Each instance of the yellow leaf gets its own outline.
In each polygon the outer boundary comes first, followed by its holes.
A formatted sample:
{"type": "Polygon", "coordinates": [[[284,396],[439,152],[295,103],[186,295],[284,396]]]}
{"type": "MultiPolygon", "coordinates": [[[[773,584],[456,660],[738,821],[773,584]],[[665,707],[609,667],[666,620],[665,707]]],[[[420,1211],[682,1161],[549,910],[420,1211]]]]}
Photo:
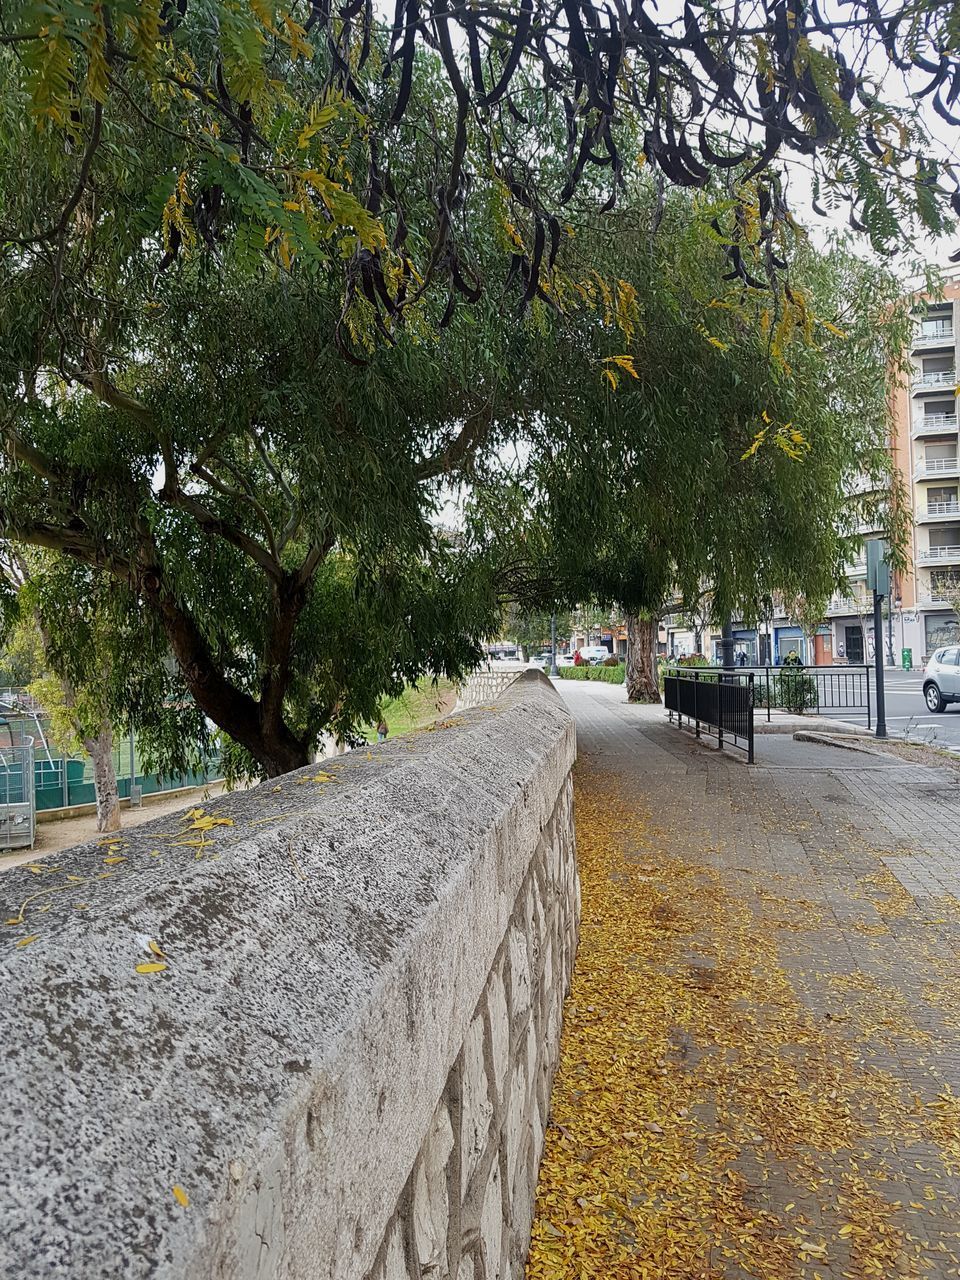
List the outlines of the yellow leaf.
{"type": "Polygon", "coordinates": [[[164,971],[169,967],[165,963],[157,962],[145,962],[135,966],[136,972],[142,974],[151,974],[164,971]]]}
{"type": "Polygon", "coordinates": [[[149,950],[159,957],[163,957],[164,953],[156,941],[151,939],[148,944],[149,950]]]}
{"type": "Polygon", "coordinates": [[[126,856],[118,855],[110,856],[103,859],[104,864],[109,865],[114,865],[127,860],[126,856]]]}
{"type": "Polygon", "coordinates": [[[17,940],[15,945],[18,947],[24,947],[35,941],[41,935],[37,934],[32,934],[17,940]]]}
{"type": "Polygon", "coordinates": [[[847,1237],[852,1234],[854,1229],[851,1224],[847,1224],[839,1229],[838,1235],[841,1237],[847,1237]]]}
{"type": "Polygon", "coordinates": [[[186,1207],[189,1205],[189,1197],[183,1188],[178,1183],[172,1187],[172,1192],[175,1198],[181,1206],[186,1207]]]}

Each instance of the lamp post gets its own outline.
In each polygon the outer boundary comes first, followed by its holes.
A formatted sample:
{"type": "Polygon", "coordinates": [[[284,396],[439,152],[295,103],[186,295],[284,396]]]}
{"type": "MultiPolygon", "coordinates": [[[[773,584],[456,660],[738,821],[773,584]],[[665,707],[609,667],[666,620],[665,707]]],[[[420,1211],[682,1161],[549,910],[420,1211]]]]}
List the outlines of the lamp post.
{"type": "Polygon", "coordinates": [[[557,663],[556,614],[554,611],[551,615],[551,659],[550,676],[555,679],[559,674],[557,663]]]}
{"type": "Polygon", "coordinates": [[[889,596],[891,590],[889,566],[886,556],[886,544],[880,539],[867,540],[867,584],[873,595],[874,637],[874,656],[876,679],[876,706],[877,718],[875,734],[876,738],[886,738],[885,701],[883,653],[882,603],[884,596],[889,596]]]}

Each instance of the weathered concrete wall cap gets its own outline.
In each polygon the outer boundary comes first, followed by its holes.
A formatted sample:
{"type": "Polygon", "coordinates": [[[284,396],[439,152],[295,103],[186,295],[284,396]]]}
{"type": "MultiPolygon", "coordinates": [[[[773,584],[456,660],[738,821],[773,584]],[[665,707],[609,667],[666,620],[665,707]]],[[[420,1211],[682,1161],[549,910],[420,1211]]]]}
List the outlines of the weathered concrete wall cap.
{"type": "MultiPolygon", "coordinates": [[[[577,926],[569,779],[575,748],[572,721],[546,679],[528,673],[493,707],[458,713],[432,730],[338,759],[212,802],[192,818],[159,818],[122,836],[122,844],[92,843],[1,876],[0,981],[2,1148],[0,1152],[0,1276],[15,1277],[360,1280],[369,1273],[407,1275],[387,1264],[401,1197],[463,1141],[457,1111],[437,1110],[464,1058],[481,1001],[506,1074],[530,1034],[532,1097],[548,1089],[577,926]],[[539,1021],[492,1017],[510,929],[515,952],[534,943],[553,992],[539,1021]]],[[[517,1239],[502,1237],[497,1271],[478,1254],[479,1275],[516,1273],[517,1239]]],[[[458,1249],[444,1218],[443,1258],[458,1249]]],[[[530,1005],[517,980],[511,1000],[530,1005]]]]}

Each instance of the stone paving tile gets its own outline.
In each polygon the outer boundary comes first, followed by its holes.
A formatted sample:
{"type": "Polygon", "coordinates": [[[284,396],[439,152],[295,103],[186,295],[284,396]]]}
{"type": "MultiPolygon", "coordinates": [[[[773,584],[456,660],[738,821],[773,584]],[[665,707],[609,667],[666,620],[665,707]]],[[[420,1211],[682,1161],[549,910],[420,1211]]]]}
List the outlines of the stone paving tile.
{"type": "MultiPolygon", "coordinates": [[[[757,765],[751,768],[671,727],[660,709],[629,707],[616,687],[571,684],[559,686],[576,718],[582,771],[611,770],[650,813],[655,837],[669,855],[715,869],[732,892],[745,899],[756,916],[777,929],[779,963],[804,1006],[842,1037],[859,1037],[860,1060],[872,1071],[886,1073],[916,1095],[918,1106],[928,1106],[946,1091],[960,1096],[960,776],[892,758],[881,763],[857,753],[779,738],[768,751],[768,738],[757,740],[757,765]]],[[[910,1208],[910,1230],[918,1236],[914,1254],[883,1280],[904,1276],[960,1276],[960,1132],[943,1130],[934,1142],[895,1149],[882,1136],[865,1152],[889,1180],[885,1196],[910,1208]]],[[[761,1202],[801,1201],[812,1230],[821,1226],[834,1187],[822,1186],[804,1191],[747,1161],[742,1171],[761,1202]]],[[[795,1274],[821,1280],[876,1275],[845,1254],[842,1240],[824,1264],[811,1257],[795,1274]]],[[[723,1258],[711,1256],[705,1276],[754,1277],[723,1258]]],[[[837,1157],[836,1186],[849,1176],[849,1164],[837,1157]]]]}

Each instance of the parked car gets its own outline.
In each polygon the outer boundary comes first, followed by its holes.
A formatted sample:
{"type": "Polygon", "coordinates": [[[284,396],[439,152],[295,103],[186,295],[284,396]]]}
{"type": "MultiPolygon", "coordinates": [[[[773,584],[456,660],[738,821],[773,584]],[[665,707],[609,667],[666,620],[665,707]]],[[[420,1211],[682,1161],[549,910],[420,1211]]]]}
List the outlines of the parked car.
{"type": "Polygon", "coordinates": [[[926,705],[931,712],[943,712],[950,702],[960,701],[960,647],[954,646],[937,650],[929,660],[924,671],[923,692],[926,705]]]}
{"type": "Polygon", "coordinates": [[[600,665],[610,657],[610,652],[604,645],[594,645],[592,646],[585,646],[580,649],[581,659],[590,665],[600,665]]]}
{"type": "Polygon", "coordinates": [[[571,667],[575,666],[574,659],[570,654],[557,654],[557,667],[571,667]]]}

